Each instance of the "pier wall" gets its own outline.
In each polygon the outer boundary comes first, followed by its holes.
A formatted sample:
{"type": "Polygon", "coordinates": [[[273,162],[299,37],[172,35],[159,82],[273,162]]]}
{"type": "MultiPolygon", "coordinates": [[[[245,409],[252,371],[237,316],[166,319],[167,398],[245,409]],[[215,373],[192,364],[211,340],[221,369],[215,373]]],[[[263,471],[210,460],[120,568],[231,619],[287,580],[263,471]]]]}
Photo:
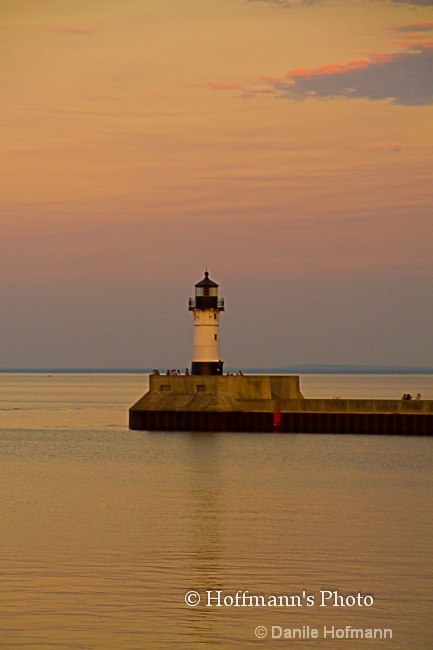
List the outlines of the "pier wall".
{"type": "Polygon", "coordinates": [[[151,375],[148,392],[129,410],[129,427],[136,430],[265,432],[390,434],[395,435],[433,435],[433,400],[315,399],[304,399],[299,389],[299,376],[283,375],[213,376],[173,376],[151,375]]]}

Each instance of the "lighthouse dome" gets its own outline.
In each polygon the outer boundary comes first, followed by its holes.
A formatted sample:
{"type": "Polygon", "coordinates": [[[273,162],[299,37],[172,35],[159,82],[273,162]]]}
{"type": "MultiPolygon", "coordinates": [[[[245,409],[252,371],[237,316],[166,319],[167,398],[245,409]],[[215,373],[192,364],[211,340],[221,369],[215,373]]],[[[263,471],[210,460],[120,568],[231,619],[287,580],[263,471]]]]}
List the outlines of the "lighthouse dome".
{"type": "Polygon", "coordinates": [[[196,288],[201,287],[216,287],[220,286],[209,278],[209,272],[205,271],[204,277],[201,281],[196,284],[195,285],[196,288]]]}

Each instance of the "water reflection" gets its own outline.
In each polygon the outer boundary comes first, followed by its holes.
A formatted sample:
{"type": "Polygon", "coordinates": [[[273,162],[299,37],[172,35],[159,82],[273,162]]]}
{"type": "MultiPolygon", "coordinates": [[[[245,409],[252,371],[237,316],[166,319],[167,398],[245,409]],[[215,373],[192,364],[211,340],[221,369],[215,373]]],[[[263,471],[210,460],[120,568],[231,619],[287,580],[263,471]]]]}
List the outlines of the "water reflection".
{"type": "Polygon", "coordinates": [[[191,508],[189,513],[192,536],[192,545],[190,561],[191,573],[191,587],[201,593],[202,603],[196,607],[190,607],[187,617],[192,639],[199,644],[213,644],[216,626],[217,609],[204,607],[205,591],[213,588],[222,589],[221,562],[221,542],[222,483],[220,449],[215,434],[209,433],[196,433],[191,435],[188,459],[188,489],[191,508]]]}

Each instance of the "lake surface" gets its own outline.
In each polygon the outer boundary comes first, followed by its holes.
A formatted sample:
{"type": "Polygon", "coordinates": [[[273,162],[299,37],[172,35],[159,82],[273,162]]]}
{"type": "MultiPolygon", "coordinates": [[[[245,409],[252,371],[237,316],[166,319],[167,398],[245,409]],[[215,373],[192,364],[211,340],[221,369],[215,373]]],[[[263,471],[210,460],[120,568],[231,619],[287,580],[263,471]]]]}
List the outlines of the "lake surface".
{"type": "MultiPolygon", "coordinates": [[[[175,648],[212,649],[251,647],[429,649],[432,640],[433,562],[431,549],[433,536],[433,438],[368,436],[134,432],[127,429],[127,410],[147,389],[146,375],[0,374],[1,401],[0,408],[0,648],[7,650],[138,650],[175,648]],[[331,632],[346,629],[392,629],[392,639],[331,638],[331,632]],[[320,607],[324,591],[345,597],[360,594],[373,597],[372,606],[333,606],[332,598],[320,607]],[[272,634],[302,628],[318,629],[318,638],[272,638],[272,634]],[[196,590],[202,601],[196,607],[185,604],[185,593],[196,590]],[[298,597],[277,607],[266,604],[278,596],[298,597]],[[249,606],[248,595],[263,599],[267,606],[249,606]]],[[[308,375],[301,377],[301,389],[306,397],[357,397],[400,398],[405,391],[433,400],[433,375],[369,376],[308,375]]]]}

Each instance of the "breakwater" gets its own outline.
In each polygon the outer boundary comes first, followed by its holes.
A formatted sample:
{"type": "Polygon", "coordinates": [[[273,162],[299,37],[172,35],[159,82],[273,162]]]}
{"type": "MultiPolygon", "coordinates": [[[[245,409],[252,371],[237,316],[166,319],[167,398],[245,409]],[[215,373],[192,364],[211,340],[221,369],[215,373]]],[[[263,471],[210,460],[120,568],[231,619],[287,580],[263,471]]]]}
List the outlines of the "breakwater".
{"type": "Polygon", "coordinates": [[[307,399],[302,396],[298,375],[269,375],[223,376],[201,375],[179,376],[151,375],[149,379],[149,391],[132,406],[129,412],[129,425],[131,429],[138,430],[249,432],[381,434],[400,435],[433,435],[433,400],[319,399],[307,399]]]}

